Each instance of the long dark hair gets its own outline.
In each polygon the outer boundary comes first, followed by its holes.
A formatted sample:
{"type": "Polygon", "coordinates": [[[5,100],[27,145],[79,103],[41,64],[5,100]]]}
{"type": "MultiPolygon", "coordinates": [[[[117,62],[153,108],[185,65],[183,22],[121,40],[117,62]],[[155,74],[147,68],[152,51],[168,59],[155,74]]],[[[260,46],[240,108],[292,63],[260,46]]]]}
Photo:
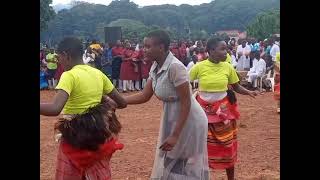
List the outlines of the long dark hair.
{"type": "Polygon", "coordinates": [[[227,92],[227,96],[231,104],[235,104],[237,101],[236,95],[234,91],[230,89],[228,89],[227,92]]]}

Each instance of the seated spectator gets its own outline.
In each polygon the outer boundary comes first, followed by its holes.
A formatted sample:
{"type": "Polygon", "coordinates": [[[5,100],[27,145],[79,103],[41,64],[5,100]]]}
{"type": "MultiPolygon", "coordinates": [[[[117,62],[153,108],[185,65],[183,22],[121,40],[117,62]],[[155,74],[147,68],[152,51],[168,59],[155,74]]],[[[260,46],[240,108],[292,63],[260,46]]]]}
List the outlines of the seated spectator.
{"type": "Polygon", "coordinates": [[[254,54],[254,61],[256,61],[256,62],[249,72],[248,71],[247,77],[248,75],[248,82],[251,83],[253,88],[256,88],[256,83],[254,83],[255,81],[258,77],[262,78],[266,71],[266,63],[261,57],[260,59],[260,54],[257,50],[254,54]]]}

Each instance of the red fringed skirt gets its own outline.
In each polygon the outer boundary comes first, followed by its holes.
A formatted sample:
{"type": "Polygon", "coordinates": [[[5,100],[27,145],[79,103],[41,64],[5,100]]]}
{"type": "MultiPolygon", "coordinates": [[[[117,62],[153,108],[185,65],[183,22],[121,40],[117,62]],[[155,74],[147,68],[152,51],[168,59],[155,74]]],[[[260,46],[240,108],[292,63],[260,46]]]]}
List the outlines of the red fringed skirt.
{"type": "Polygon", "coordinates": [[[116,139],[112,139],[100,146],[99,150],[97,151],[80,150],[73,147],[62,140],[59,147],[57,161],[55,180],[81,180],[85,179],[96,180],[111,180],[111,176],[110,161],[112,155],[116,150],[120,150],[123,148],[123,144],[119,143],[116,139]]]}

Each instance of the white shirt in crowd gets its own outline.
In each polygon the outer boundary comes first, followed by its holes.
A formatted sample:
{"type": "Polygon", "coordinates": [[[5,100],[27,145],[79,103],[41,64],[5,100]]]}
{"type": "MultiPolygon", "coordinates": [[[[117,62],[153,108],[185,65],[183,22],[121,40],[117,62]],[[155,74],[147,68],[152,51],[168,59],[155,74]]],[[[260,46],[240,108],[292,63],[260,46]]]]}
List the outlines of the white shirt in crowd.
{"type": "Polygon", "coordinates": [[[231,55],[231,59],[232,59],[231,63],[234,68],[236,68],[238,63],[236,60],[236,57],[233,55],[231,55]]]}
{"type": "MultiPolygon", "coordinates": [[[[190,72],[193,66],[195,65],[193,61],[190,61],[187,66],[186,68],[187,70],[187,72],[190,76],[190,72]]],[[[197,80],[192,81],[190,82],[194,82],[198,83],[200,81],[197,80]]]]}
{"type": "Polygon", "coordinates": [[[250,70],[257,65],[258,60],[255,58],[254,57],[253,64],[253,65],[251,69],[250,70]]]}
{"type": "Polygon", "coordinates": [[[250,67],[250,60],[249,55],[251,51],[251,49],[249,45],[246,45],[243,49],[242,45],[238,45],[236,54],[238,57],[238,61],[236,70],[237,69],[239,71],[243,71],[245,69],[249,69],[250,67]],[[243,55],[239,57],[238,53],[241,52],[242,54],[243,55]],[[247,58],[245,54],[249,54],[247,56],[247,58]]]}
{"type": "Polygon", "coordinates": [[[92,52],[89,56],[89,52],[88,54],[86,49],[83,55],[83,60],[84,64],[88,64],[90,62],[94,62],[95,56],[94,52],[93,54],[92,52]]]}
{"type": "Polygon", "coordinates": [[[186,68],[189,75],[191,69],[194,65],[194,62],[192,61],[190,61],[187,66],[186,68]]]}
{"type": "Polygon", "coordinates": [[[272,55],[272,60],[275,61],[276,61],[276,57],[275,59],[277,52],[280,52],[280,48],[275,42],[271,48],[270,53],[271,57],[272,55]]]}
{"type": "Polygon", "coordinates": [[[140,49],[139,43],[138,43],[135,48],[135,51],[139,51],[140,49]]]}
{"type": "Polygon", "coordinates": [[[188,47],[186,48],[187,58],[190,58],[191,54],[190,56],[190,48],[188,47]]]}

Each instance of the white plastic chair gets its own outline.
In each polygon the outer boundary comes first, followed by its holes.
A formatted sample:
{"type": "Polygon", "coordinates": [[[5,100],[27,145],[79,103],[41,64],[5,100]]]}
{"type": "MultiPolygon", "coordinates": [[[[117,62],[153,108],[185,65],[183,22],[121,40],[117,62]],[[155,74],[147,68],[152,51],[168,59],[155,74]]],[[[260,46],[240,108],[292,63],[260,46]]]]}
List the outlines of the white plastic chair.
{"type": "Polygon", "coordinates": [[[271,69],[268,73],[268,75],[266,79],[266,80],[270,80],[271,84],[272,92],[274,92],[275,80],[274,81],[276,73],[274,71],[272,78],[271,75],[271,69]]]}
{"type": "Polygon", "coordinates": [[[275,73],[274,71],[272,78],[271,75],[271,70],[269,70],[269,72],[265,75],[260,78],[257,78],[257,81],[259,84],[260,91],[262,91],[262,84],[263,84],[262,82],[264,78],[265,77],[266,77],[266,81],[268,81],[268,79],[271,83],[272,92],[274,92],[274,87],[275,83],[274,79],[275,77],[275,73]]]}
{"type": "MultiPolygon", "coordinates": [[[[255,87],[259,87],[259,91],[262,92],[262,82],[263,78],[267,76],[264,72],[263,74],[265,74],[261,76],[263,77],[257,77],[253,82],[253,86],[255,87]]],[[[247,82],[249,78],[247,76],[246,80],[247,82]]]]}

